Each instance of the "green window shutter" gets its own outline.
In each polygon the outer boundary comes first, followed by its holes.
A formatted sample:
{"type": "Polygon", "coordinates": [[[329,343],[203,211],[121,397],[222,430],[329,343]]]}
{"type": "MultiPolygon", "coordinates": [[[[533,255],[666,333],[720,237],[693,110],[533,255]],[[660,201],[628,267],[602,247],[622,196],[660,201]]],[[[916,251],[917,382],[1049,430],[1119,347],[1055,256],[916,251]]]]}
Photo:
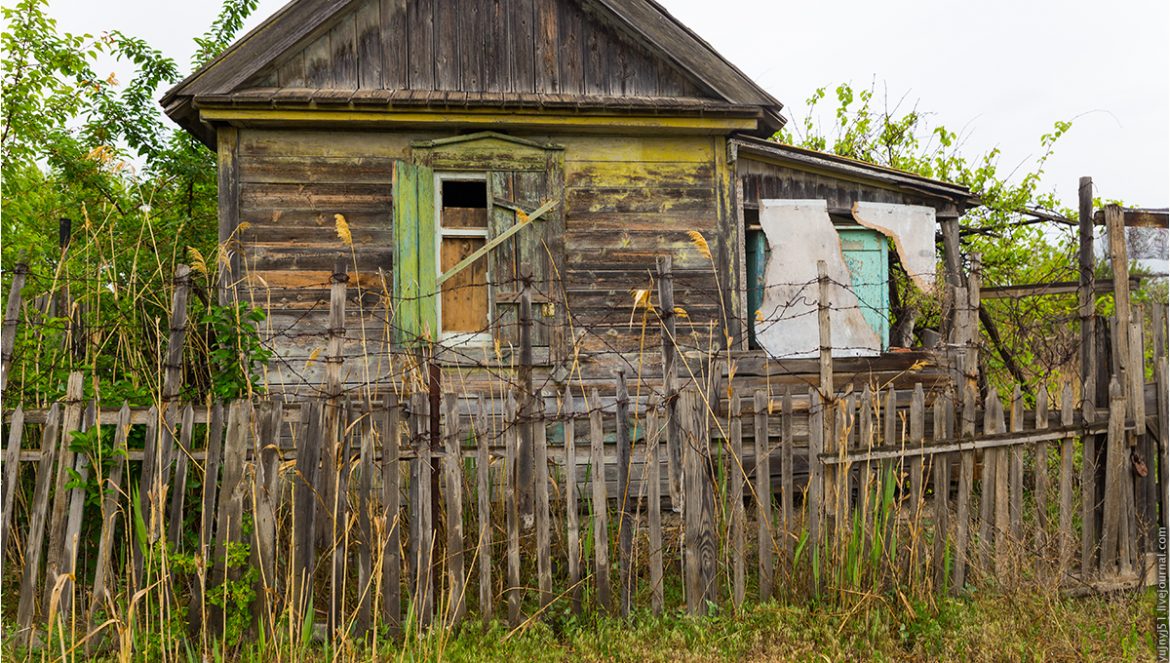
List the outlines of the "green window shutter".
{"type": "Polygon", "coordinates": [[[756,314],[762,307],[765,293],[765,274],[768,252],[766,237],[764,231],[752,229],[746,232],[747,244],[746,256],[748,313],[749,348],[758,348],[755,327],[758,321],[756,314]]]}
{"type": "Polygon", "coordinates": [[[433,339],[437,329],[436,266],[433,171],[427,167],[396,160],[393,173],[394,296],[395,311],[394,320],[398,341],[405,345],[433,339]]]}
{"type": "Polygon", "coordinates": [[[853,286],[864,318],[869,325],[881,338],[881,351],[887,350],[889,345],[889,277],[888,244],[886,238],[879,232],[866,228],[837,226],[846,265],[850,272],[853,286]]]}

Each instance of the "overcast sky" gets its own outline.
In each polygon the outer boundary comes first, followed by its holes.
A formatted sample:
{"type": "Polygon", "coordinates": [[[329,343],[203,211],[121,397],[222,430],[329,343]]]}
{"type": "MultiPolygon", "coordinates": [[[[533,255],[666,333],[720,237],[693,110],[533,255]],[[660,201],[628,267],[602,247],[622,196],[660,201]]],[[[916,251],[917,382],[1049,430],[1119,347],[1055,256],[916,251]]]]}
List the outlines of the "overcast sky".
{"type": "MultiPolygon", "coordinates": [[[[1114,0],[1105,4],[1085,1],[987,0],[978,3],[943,0],[919,0],[778,2],[773,0],[660,0],[668,9],[787,106],[786,115],[797,122],[804,114],[804,100],[818,87],[847,82],[863,87],[875,81],[893,99],[935,114],[933,120],[965,135],[971,155],[997,146],[1002,149],[1001,169],[1009,170],[1039,155],[1039,139],[1058,120],[1074,120],[1073,130],[1062,139],[1048,167],[1043,185],[1074,207],[1078,176],[1093,175],[1098,195],[1135,205],[1165,207],[1170,201],[1170,3],[1163,0],[1114,0]]],[[[143,38],[185,66],[194,50],[193,37],[202,33],[218,11],[219,1],[160,2],[156,0],[50,0],[50,10],[66,31],[95,33],[114,28],[143,38]]],[[[285,3],[281,0],[263,0],[246,27],[254,26],[285,3]]]]}

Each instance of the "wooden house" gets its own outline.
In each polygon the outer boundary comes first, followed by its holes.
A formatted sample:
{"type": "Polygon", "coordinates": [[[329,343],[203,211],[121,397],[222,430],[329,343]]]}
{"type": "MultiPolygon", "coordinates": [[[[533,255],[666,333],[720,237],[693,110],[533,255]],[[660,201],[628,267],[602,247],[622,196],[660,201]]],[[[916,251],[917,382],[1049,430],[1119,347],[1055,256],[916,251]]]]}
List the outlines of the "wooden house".
{"type": "MultiPolygon", "coordinates": [[[[715,347],[762,359],[768,349],[755,330],[775,312],[772,330],[788,324],[778,308],[767,312],[769,270],[816,271],[817,251],[765,235],[795,216],[783,201],[820,201],[842,240],[840,248],[873,335],[867,353],[842,353],[842,366],[863,369],[877,361],[896,373],[921,358],[914,353],[888,354],[888,263],[908,239],[933,251],[936,230],[974,203],[965,188],[767,141],[783,124],[782,105],[652,0],[295,0],[164,96],[165,113],[219,154],[219,236],[229,250],[230,274],[224,296],[246,298],[269,312],[262,332],[276,353],[268,380],[291,389],[320,381],[327,334],[330,280],[340,259],[349,277],[344,380],[351,385],[396,380],[395,356],[433,342],[440,364],[480,368],[514,366],[520,291],[528,282],[535,312],[534,363],[548,382],[609,379],[617,366],[653,368],[659,357],[660,327],[646,300],[657,302],[656,259],[671,256],[678,344],[685,350],[715,347]],[[903,236],[857,223],[857,203],[911,207],[931,223],[903,236]]],[[[787,374],[810,370],[801,352],[770,353],[787,374]]]]}

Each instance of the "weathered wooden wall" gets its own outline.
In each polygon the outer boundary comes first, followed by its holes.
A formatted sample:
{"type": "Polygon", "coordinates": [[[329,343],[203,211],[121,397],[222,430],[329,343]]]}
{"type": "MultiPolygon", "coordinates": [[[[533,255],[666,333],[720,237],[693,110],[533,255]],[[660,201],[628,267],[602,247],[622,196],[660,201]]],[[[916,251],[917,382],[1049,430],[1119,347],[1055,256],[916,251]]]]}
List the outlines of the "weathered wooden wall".
{"type": "Polygon", "coordinates": [[[854,202],[861,201],[936,207],[940,204],[939,199],[859,181],[852,181],[839,175],[817,172],[741,156],[737,163],[737,174],[742,183],[744,206],[750,208],[756,208],[762,199],[826,199],[829,208],[849,209],[854,202]]]}
{"type": "MultiPolygon", "coordinates": [[[[221,228],[222,240],[239,239],[240,296],[268,310],[264,335],[277,354],[268,378],[275,385],[319,383],[324,366],[311,359],[324,348],[327,332],[329,279],[337,259],[345,259],[350,277],[344,379],[351,384],[386,380],[394,371],[389,356],[394,233],[391,177],[394,159],[411,159],[411,142],[439,137],[435,133],[407,132],[235,129],[236,141],[221,140],[221,176],[236,184],[221,191],[221,207],[228,220],[221,228]],[[353,241],[352,251],[336,232],[338,213],[344,217],[353,241]],[[239,228],[230,220],[238,214],[239,228]]],[[[735,253],[726,231],[729,220],[724,138],[708,136],[615,136],[574,134],[523,137],[564,147],[565,256],[558,269],[578,347],[587,359],[593,353],[608,353],[607,364],[597,369],[607,376],[625,360],[612,353],[646,351],[654,362],[660,342],[656,320],[649,319],[643,337],[643,309],[634,310],[634,289],[655,289],[651,280],[657,256],[672,255],[677,304],[688,316],[678,321],[680,347],[706,347],[723,318],[726,283],[688,236],[689,231],[703,232],[716,263],[735,253]]],[[[495,363],[494,349],[488,349],[482,361],[495,363]]]]}
{"type": "Polygon", "coordinates": [[[568,0],[363,0],[331,20],[270,67],[260,71],[250,82],[251,87],[460,91],[612,96],[699,97],[707,96],[677,68],[651,54],[631,36],[584,3],[568,0]]]}

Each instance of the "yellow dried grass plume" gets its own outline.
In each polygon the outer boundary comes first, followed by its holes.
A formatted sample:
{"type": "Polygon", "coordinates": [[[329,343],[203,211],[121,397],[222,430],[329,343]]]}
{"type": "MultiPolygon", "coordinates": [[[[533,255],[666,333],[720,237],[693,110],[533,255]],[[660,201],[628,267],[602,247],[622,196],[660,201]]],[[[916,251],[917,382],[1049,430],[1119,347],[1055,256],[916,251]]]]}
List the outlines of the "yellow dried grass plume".
{"type": "Polygon", "coordinates": [[[188,260],[192,270],[205,276],[208,276],[208,269],[205,257],[202,254],[196,247],[192,246],[187,248],[188,260]]]}
{"type": "Polygon", "coordinates": [[[712,260],[712,254],[709,245],[707,241],[701,232],[694,230],[692,230],[687,232],[692,243],[701,254],[708,260],[712,260]]]}
{"type": "Polygon", "coordinates": [[[343,214],[338,213],[334,215],[336,234],[345,246],[352,247],[353,243],[352,235],[348,224],[343,214]]]}

